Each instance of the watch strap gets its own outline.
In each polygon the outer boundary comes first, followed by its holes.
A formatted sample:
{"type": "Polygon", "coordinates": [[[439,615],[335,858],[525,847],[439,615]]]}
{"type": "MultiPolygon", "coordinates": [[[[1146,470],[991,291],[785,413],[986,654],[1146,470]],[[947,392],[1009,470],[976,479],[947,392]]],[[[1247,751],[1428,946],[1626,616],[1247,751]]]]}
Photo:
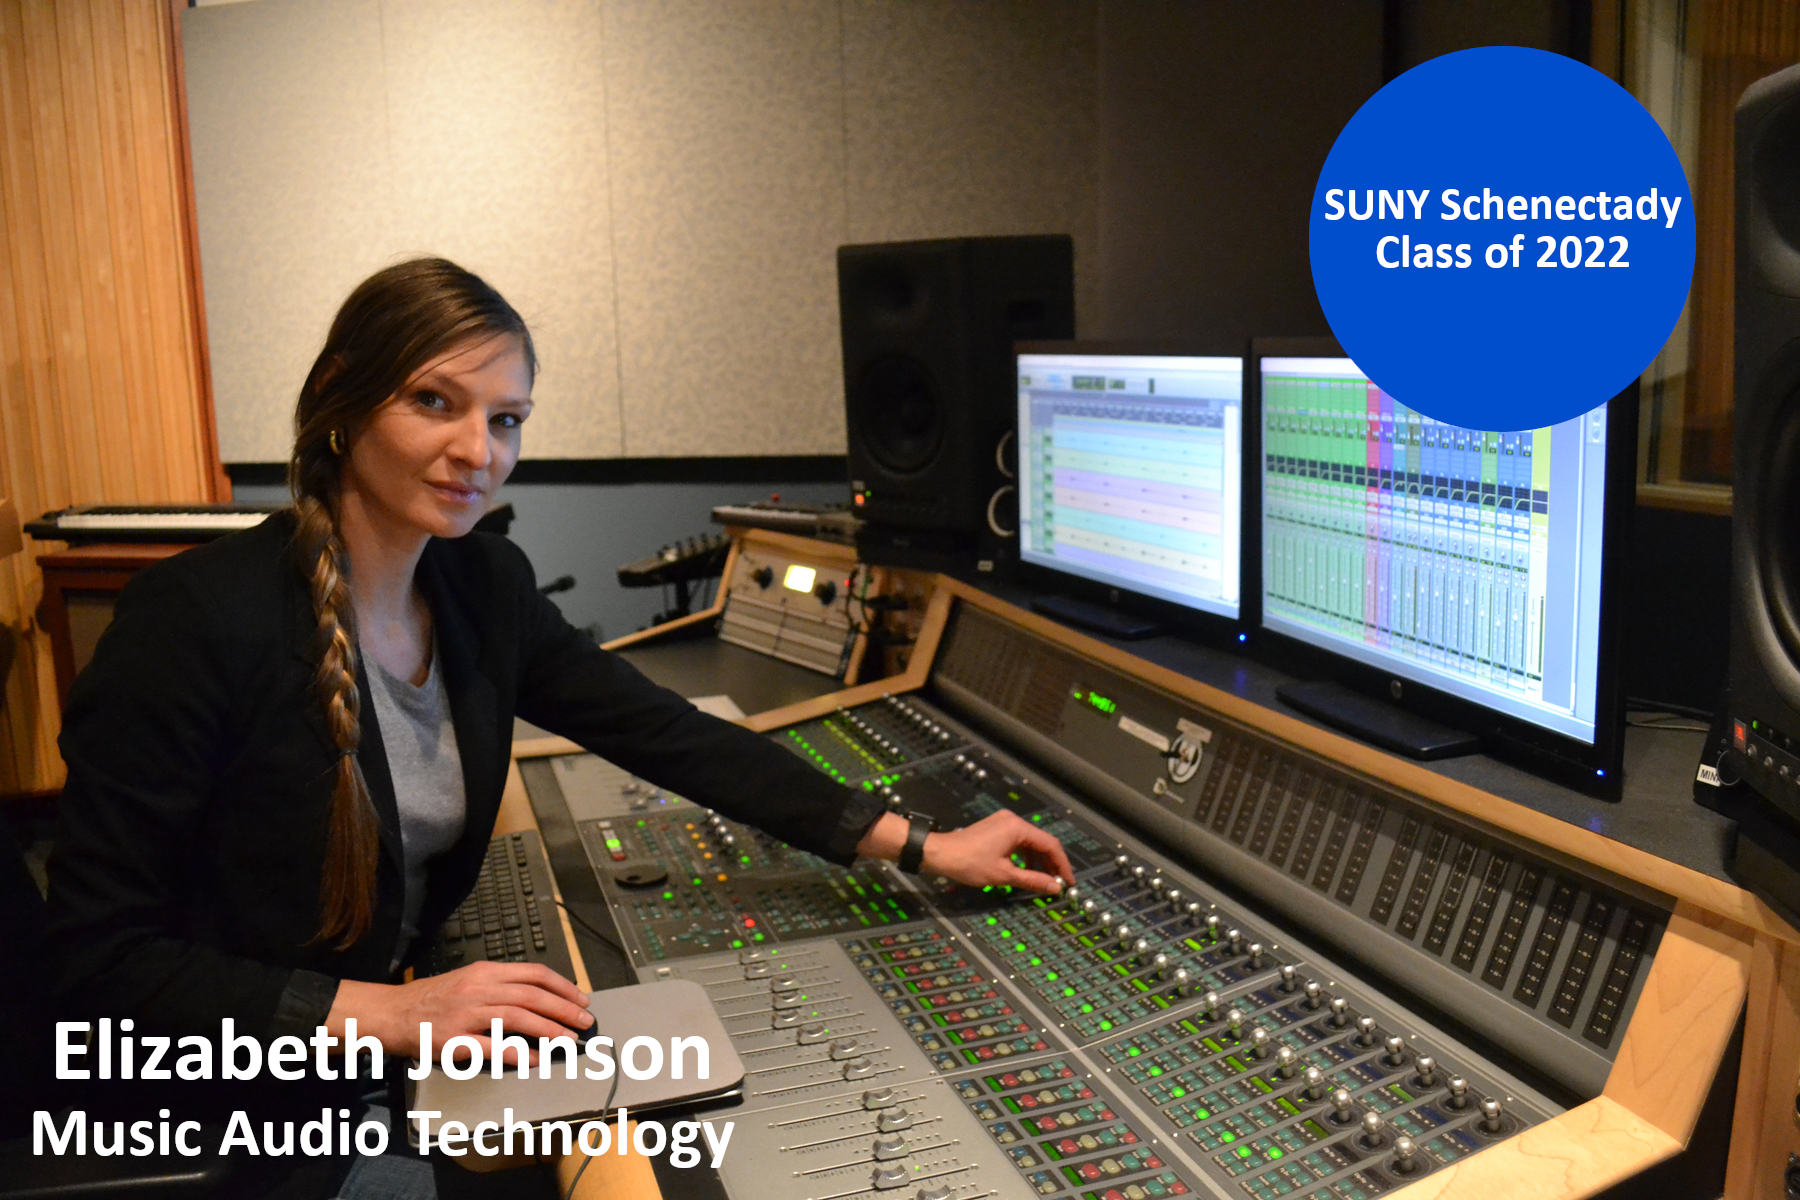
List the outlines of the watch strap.
{"type": "Polygon", "coordinates": [[[909,814],[909,832],[898,858],[898,867],[905,873],[916,875],[922,870],[926,838],[932,831],[932,823],[929,817],[922,814],[909,814]]]}

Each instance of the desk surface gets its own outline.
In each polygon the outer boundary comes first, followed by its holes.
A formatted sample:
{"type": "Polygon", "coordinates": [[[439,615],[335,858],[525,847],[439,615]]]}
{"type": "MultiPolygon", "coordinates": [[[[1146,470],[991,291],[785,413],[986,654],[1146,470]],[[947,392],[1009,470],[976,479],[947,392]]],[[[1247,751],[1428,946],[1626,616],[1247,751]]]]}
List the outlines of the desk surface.
{"type": "MultiPolygon", "coordinates": [[[[1517,766],[1482,754],[1418,765],[1434,772],[1719,879],[1730,879],[1724,868],[1735,823],[1692,802],[1692,786],[1706,735],[1700,733],[1631,727],[1625,737],[1623,798],[1618,804],[1599,800],[1530,774],[1517,766]]],[[[1279,702],[1274,689],[1292,677],[1243,656],[1168,636],[1128,642],[1080,631],[1152,663],[1322,729],[1329,727],[1279,702]]],[[[1036,593],[1025,587],[969,578],[965,582],[1026,609],[1036,593]]]]}
{"type": "Polygon", "coordinates": [[[829,676],[725,642],[713,635],[689,640],[628,646],[617,652],[655,682],[688,697],[728,694],[745,714],[765,712],[843,689],[843,684],[829,676]]]}

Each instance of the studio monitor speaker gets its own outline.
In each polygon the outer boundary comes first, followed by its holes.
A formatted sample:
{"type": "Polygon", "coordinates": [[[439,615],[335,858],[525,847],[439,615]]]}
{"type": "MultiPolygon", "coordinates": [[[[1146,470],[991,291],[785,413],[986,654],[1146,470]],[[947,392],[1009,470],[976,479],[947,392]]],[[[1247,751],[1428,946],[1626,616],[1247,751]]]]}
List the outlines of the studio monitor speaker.
{"type": "Polygon", "coordinates": [[[1013,342],[1068,339],[1074,337],[1073,250],[1071,238],[1059,235],[951,239],[840,247],[837,260],[851,483],[859,517],[890,529],[939,531],[976,538],[1010,534],[1007,502],[1012,468],[1004,443],[1015,422],[1016,389],[1011,351],[1013,342]]]}
{"type": "Polygon", "coordinates": [[[1755,82],[1742,96],[1736,118],[1735,440],[1730,694],[1731,736],[1746,783],[1792,817],[1800,818],[1800,66],[1755,82]]]}

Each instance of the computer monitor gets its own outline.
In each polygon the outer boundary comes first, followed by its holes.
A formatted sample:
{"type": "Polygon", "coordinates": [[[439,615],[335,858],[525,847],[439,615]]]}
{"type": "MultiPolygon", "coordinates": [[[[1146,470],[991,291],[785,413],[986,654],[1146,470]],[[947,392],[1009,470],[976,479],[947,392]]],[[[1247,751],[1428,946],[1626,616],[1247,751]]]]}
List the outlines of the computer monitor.
{"type": "Polygon", "coordinates": [[[1088,584],[1085,594],[1123,592],[1233,622],[1242,616],[1244,389],[1242,354],[1207,353],[1190,345],[1022,344],[1017,353],[1019,548],[1021,563],[1088,584]]]}
{"type": "Polygon", "coordinates": [[[1621,454],[1635,451],[1635,393],[1549,428],[1517,432],[1468,429],[1439,422],[1386,394],[1332,344],[1257,342],[1251,358],[1261,397],[1262,629],[1335,657],[1344,681],[1402,701],[1447,723],[1568,767],[1591,790],[1605,793],[1617,779],[1623,720],[1609,603],[1609,564],[1618,553],[1621,488],[1631,482],[1621,454]]]}

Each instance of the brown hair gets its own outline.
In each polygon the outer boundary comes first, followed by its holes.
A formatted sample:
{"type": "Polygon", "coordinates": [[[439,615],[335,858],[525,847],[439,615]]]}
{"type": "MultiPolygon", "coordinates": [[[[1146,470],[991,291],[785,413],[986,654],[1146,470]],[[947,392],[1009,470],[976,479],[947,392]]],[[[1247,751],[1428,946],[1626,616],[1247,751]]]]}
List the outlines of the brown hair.
{"type": "Polygon", "coordinates": [[[445,259],[421,258],[386,268],[359,284],[341,307],[302,388],[295,414],[295,445],[288,472],[297,523],[292,551],[299,571],[307,579],[317,624],[318,667],[313,687],[338,755],[329,815],[329,841],[322,875],[319,941],[336,938],[340,950],[362,938],[372,922],[379,852],[379,825],[358,760],[361,700],[357,685],[357,646],[347,556],[337,526],[343,456],[367,419],[425,365],[465,342],[508,334],[520,339],[532,377],[538,368],[532,340],[521,316],[484,280],[445,259]]]}

